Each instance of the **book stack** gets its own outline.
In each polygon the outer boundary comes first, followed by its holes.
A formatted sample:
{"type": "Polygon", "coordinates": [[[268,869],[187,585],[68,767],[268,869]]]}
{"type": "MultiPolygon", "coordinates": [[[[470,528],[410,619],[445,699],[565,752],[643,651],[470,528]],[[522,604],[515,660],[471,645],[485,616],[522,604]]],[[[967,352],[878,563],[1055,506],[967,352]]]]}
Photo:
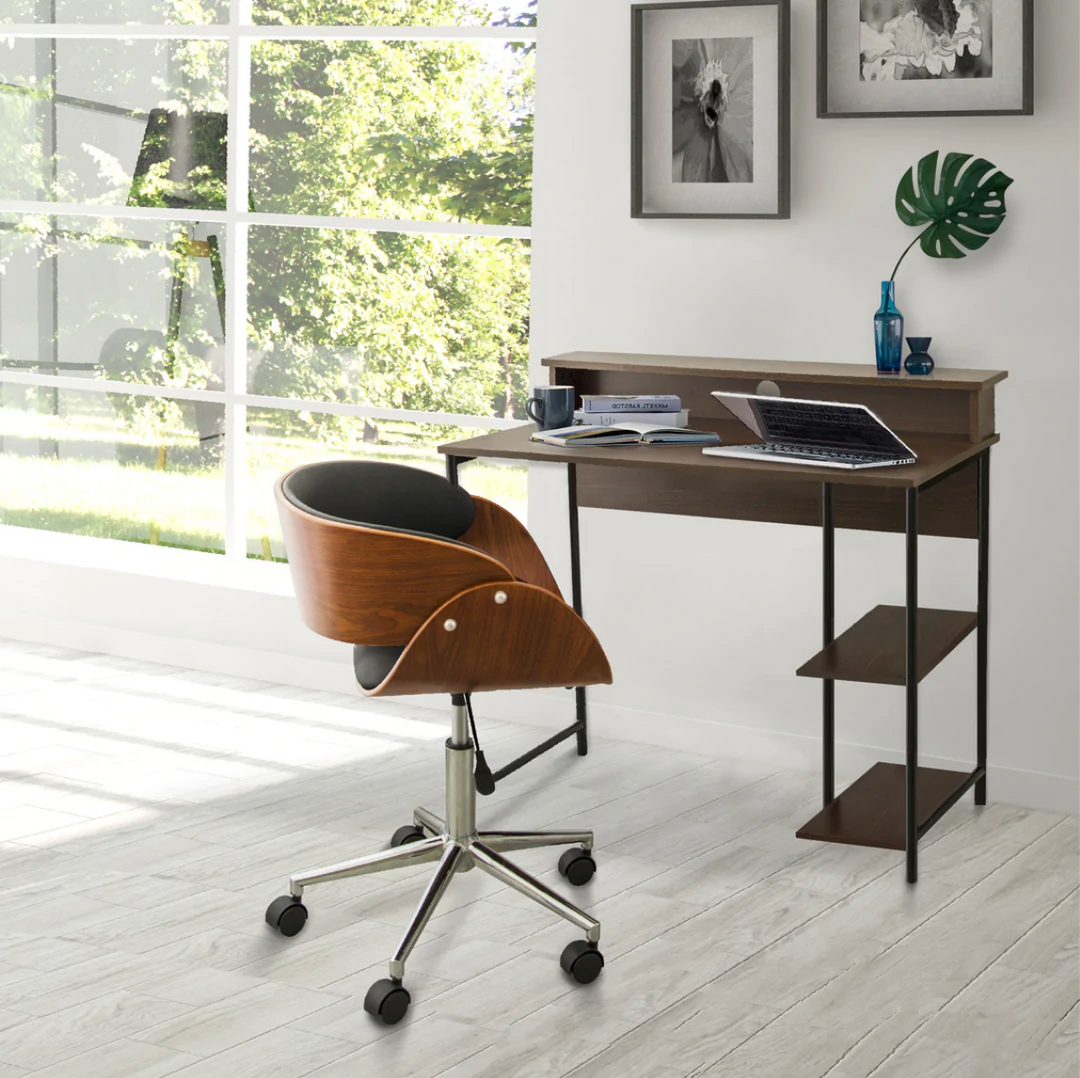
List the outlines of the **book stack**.
{"type": "Polygon", "coordinates": [[[574,422],[596,426],[612,426],[629,419],[639,419],[646,422],[669,427],[685,428],[689,425],[688,412],[682,409],[680,397],[673,395],[648,394],[644,395],[582,395],[582,407],[574,413],[574,422]]]}

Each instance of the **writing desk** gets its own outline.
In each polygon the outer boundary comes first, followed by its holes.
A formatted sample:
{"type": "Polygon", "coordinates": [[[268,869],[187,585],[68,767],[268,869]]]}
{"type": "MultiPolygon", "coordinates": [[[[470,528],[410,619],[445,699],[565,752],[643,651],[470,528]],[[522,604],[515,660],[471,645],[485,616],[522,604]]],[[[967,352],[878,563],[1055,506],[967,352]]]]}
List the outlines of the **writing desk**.
{"type": "MultiPolygon", "coordinates": [[[[905,850],[908,881],[917,880],[918,840],[973,786],[977,805],[986,803],[988,594],[990,448],[1000,440],[994,429],[994,389],[1007,372],[937,369],[930,376],[880,375],[870,366],[578,352],[545,359],[553,384],[574,386],[577,394],[675,393],[689,410],[691,427],[717,431],[725,444],[745,444],[756,439],[711,396],[712,391],[755,392],[762,381],[774,382],[782,396],[866,404],[894,429],[919,457],[914,465],[853,471],[707,456],[693,446],[560,448],[530,441],[533,424],[440,446],[452,482],[461,463],[483,457],[559,463],[567,465],[573,606],[582,613],[578,507],[628,510],[818,526],[822,528],[823,647],[795,673],[823,680],[823,809],[796,833],[803,838],[905,850]],[[973,631],[977,634],[976,706],[977,758],[972,772],[918,767],[918,683],[973,631]],[[904,686],[906,698],[906,765],[877,763],[837,798],[834,788],[834,687],[837,679],[904,686]],[[834,621],[835,528],[905,533],[905,606],[877,606],[837,638],[834,621]],[[963,537],[977,541],[978,583],[975,611],[938,610],[918,607],[918,535],[963,537]]],[[[501,778],[572,735],[582,756],[588,750],[585,689],[577,688],[577,721],[497,773],[501,778]]]]}

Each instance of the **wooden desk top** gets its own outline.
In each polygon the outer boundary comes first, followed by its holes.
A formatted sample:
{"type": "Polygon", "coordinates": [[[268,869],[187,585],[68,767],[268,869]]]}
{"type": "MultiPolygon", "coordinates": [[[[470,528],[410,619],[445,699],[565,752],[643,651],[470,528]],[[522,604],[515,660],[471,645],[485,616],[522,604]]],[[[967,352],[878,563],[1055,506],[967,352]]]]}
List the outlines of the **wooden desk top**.
{"type": "MultiPolygon", "coordinates": [[[[921,485],[1000,441],[996,433],[978,442],[940,436],[903,435],[905,440],[914,450],[919,460],[913,465],[861,470],[849,470],[796,465],[774,461],[762,462],[703,455],[702,446],[630,446],[563,448],[529,440],[536,427],[530,424],[440,446],[440,453],[462,457],[510,459],[648,469],[667,469],[685,473],[706,474],[709,469],[728,476],[755,477],[764,480],[801,480],[819,484],[826,481],[841,485],[887,488],[913,488],[921,485]]],[[[718,431],[724,445],[736,445],[756,441],[747,429],[737,422],[710,421],[707,427],[718,431]]]]}
{"type": "Polygon", "coordinates": [[[930,375],[912,376],[903,371],[898,374],[879,374],[871,364],[862,364],[747,360],[743,359],[611,353],[578,351],[543,359],[543,366],[554,368],[691,376],[721,375],[731,378],[782,380],[787,379],[802,382],[841,383],[849,385],[870,385],[882,387],[956,389],[974,392],[993,386],[1007,377],[1007,371],[951,368],[936,368],[930,375]]]}

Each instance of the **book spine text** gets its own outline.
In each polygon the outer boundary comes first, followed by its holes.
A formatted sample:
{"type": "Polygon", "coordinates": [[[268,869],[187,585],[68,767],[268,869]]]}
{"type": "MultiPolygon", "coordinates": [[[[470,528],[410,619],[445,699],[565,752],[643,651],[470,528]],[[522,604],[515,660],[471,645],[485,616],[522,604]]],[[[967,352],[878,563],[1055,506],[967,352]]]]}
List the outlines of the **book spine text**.
{"type": "Polygon", "coordinates": [[[588,412],[621,412],[625,413],[644,412],[676,412],[680,410],[681,402],[677,396],[644,396],[632,398],[590,397],[582,397],[582,410],[588,412]]]}

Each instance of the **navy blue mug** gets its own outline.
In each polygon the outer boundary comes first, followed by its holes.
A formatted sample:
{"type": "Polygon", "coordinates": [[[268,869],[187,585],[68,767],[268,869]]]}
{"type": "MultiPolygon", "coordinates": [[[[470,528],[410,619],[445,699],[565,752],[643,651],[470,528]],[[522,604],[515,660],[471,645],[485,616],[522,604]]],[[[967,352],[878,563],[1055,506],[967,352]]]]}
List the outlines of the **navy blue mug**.
{"type": "Polygon", "coordinates": [[[575,390],[573,386],[544,386],[534,388],[533,395],[526,403],[526,411],[529,417],[537,423],[539,430],[548,430],[566,427],[573,424],[575,390]]]}

